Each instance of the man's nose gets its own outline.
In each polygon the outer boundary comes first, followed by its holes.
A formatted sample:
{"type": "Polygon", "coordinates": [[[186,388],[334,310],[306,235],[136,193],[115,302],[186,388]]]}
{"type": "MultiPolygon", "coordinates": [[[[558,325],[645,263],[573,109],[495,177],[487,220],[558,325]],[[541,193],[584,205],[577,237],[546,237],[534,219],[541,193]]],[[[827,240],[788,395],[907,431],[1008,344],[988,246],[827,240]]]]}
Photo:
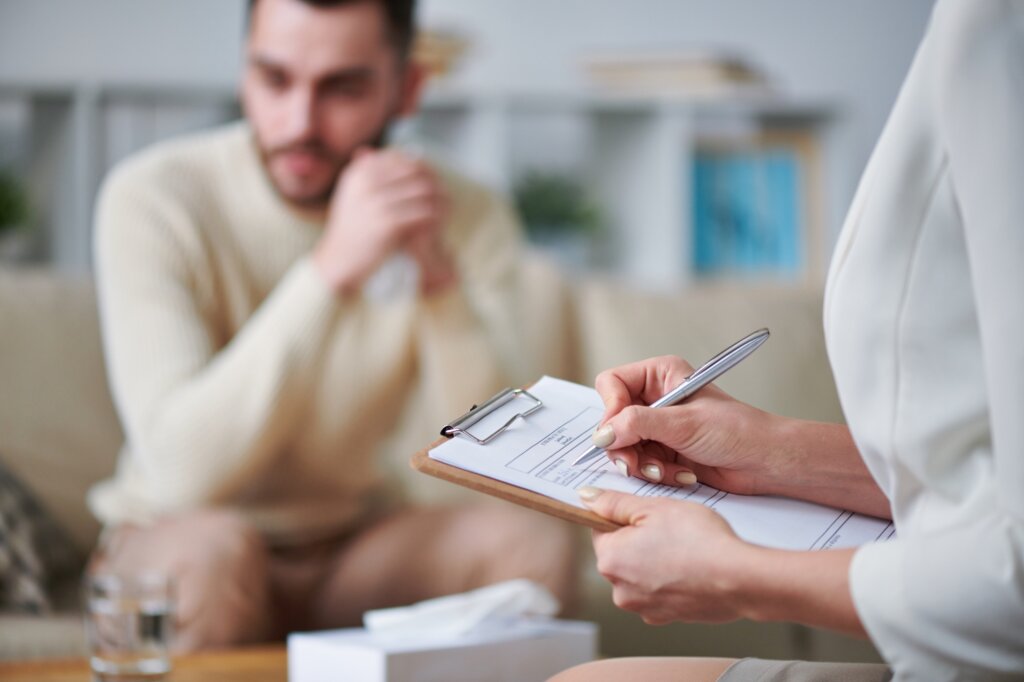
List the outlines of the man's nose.
{"type": "Polygon", "coordinates": [[[317,137],[318,129],[318,121],[315,90],[304,88],[296,88],[291,94],[288,104],[286,125],[289,139],[294,143],[308,141],[317,137]]]}

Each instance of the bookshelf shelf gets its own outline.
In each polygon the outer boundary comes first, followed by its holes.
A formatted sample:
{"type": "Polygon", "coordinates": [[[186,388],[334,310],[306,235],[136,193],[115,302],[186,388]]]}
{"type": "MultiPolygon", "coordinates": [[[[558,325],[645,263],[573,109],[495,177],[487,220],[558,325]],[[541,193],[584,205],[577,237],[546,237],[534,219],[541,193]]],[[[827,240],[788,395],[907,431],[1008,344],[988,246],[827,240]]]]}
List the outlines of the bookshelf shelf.
{"type": "Polygon", "coordinates": [[[0,114],[13,112],[13,116],[0,116],[2,120],[17,119],[14,136],[23,141],[13,159],[4,157],[3,162],[14,166],[27,180],[37,228],[34,234],[33,259],[70,271],[87,271],[91,266],[91,239],[93,208],[98,188],[107,171],[124,156],[148,144],[173,135],[225,121],[238,115],[234,92],[228,88],[120,83],[32,83],[4,82],[0,84],[0,114]]]}
{"type": "Polygon", "coordinates": [[[510,191],[517,177],[530,170],[552,168],[579,178],[602,208],[607,228],[601,245],[593,252],[604,255],[594,266],[651,289],[668,289],[691,284],[703,277],[695,266],[693,220],[695,208],[693,168],[699,152],[711,143],[758,149],[767,138],[792,147],[801,166],[799,245],[800,262],[776,273],[764,269],[741,276],[820,284],[824,273],[825,245],[821,154],[838,111],[827,103],[789,100],[767,94],[723,99],[610,95],[599,93],[488,93],[439,90],[430,95],[408,134],[463,170],[503,191],[510,191]]]}
{"type": "MultiPolygon", "coordinates": [[[[399,140],[416,145],[501,191],[511,193],[517,178],[531,169],[553,170],[578,178],[602,210],[606,229],[591,266],[651,288],[670,288],[693,283],[698,277],[692,264],[693,160],[706,140],[752,141],[774,130],[800,136],[821,148],[837,112],[828,103],[790,100],[769,95],[720,99],[607,95],[595,92],[531,92],[469,91],[437,87],[427,93],[420,114],[397,130],[399,140]]],[[[39,84],[0,82],[0,107],[19,107],[24,113],[22,162],[41,224],[40,257],[66,269],[79,270],[90,267],[91,218],[95,194],[106,171],[122,157],[156,140],[235,118],[239,114],[234,88],[120,83],[39,84]]],[[[800,276],[811,281],[820,276],[821,225],[809,227],[808,261],[800,276]]]]}

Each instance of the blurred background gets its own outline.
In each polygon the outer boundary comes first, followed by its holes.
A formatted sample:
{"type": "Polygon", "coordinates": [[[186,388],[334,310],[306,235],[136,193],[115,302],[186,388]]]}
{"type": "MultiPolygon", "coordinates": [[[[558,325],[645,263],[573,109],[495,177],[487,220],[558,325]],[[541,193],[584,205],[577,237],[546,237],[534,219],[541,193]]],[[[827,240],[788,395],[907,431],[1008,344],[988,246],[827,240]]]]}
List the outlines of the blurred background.
{"type": "MultiPolygon", "coordinates": [[[[573,304],[580,382],[611,365],[667,352],[705,358],[755,326],[771,326],[774,340],[755,362],[722,379],[723,388],[769,411],[827,421],[842,420],[821,334],[821,291],[833,246],[862,172],[926,26],[933,0],[560,0],[421,0],[417,55],[433,72],[421,113],[395,131],[396,139],[482,180],[515,200],[533,242],[576,276],[573,304]],[[622,281],[650,290],[644,299],[623,293],[622,281]]],[[[82,501],[89,483],[109,475],[122,436],[106,388],[91,279],[92,212],[97,189],[112,164],[155,141],[239,117],[235,94],[244,32],[245,0],[0,0],[0,378],[0,425],[4,462],[33,487],[88,552],[97,532],[82,501]]],[[[602,654],[749,655],[848,660],[878,660],[870,645],[795,626],[751,624],[643,628],[636,617],[613,608],[606,585],[592,569],[586,583],[582,616],[602,623],[602,654]]],[[[43,624],[0,615],[0,657],[69,653],[43,624]]],[[[80,643],[81,618],[65,619],[65,641],[80,643]]]]}
{"type": "MultiPolygon", "coordinates": [[[[820,287],[843,215],[925,27],[932,0],[834,0],[645,0],[629,4],[610,0],[422,0],[420,55],[435,71],[421,115],[395,133],[401,142],[414,145],[514,196],[534,241],[572,268],[600,271],[657,289],[675,288],[706,279],[782,280],[820,287]]],[[[101,178],[117,159],[156,140],[239,116],[234,96],[244,27],[244,0],[0,0],[0,207],[0,259],[51,263],[64,270],[89,270],[92,204],[101,178]]]]}

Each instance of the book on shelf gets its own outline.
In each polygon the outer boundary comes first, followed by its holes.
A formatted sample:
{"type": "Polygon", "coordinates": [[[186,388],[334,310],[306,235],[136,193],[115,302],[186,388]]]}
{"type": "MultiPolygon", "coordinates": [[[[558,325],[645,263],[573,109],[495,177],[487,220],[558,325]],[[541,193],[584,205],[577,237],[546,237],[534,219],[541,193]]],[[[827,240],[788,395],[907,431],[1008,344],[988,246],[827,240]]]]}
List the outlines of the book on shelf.
{"type": "Polygon", "coordinates": [[[584,67],[595,84],[607,91],[628,94],[709,96],[736,94],[765,94],[770,92],[769,83],[763,72],[750,62],[737,55],[709,51],[684,50],[654,52],[593,55],[584,59],[584,67]]]}
{"type": "Polygon", "coordinates": [[[789,140],[758,141],[748,144],[699,146],[692,160],[692,267],[699,276],[766,276],[794,280],[813,275],[816,264],[809,261],[816,250],[815,214],[817,201],[813,176],[816,172],[812,146],[807,139],[795,137],[789,140]]]}
{"type": "Polygon", "coordinates": [[[422,67],[431,78],[441,78],[450,74],[460,62],[471,42],[468,38],[454,30],[422,28],[417,32],[413,46],[413,60],[422,67]]]}

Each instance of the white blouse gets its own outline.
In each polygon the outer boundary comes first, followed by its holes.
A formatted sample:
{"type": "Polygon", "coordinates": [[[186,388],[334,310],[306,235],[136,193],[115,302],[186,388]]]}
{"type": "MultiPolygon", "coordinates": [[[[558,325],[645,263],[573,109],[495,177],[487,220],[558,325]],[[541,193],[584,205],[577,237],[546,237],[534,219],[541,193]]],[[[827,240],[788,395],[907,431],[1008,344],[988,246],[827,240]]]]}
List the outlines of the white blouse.
{"type": "Polygon", "coordinates": [[[828,347],[844,411],[863,458],[891,503],[899,538],[863,547],[855,554],[850,575],[855,606],[872,639],[901,681],[1024,678],[1024,0],[940,0],[894,109],[864,175],[837,246],[826,292],[825,324],[828,347]]]}

